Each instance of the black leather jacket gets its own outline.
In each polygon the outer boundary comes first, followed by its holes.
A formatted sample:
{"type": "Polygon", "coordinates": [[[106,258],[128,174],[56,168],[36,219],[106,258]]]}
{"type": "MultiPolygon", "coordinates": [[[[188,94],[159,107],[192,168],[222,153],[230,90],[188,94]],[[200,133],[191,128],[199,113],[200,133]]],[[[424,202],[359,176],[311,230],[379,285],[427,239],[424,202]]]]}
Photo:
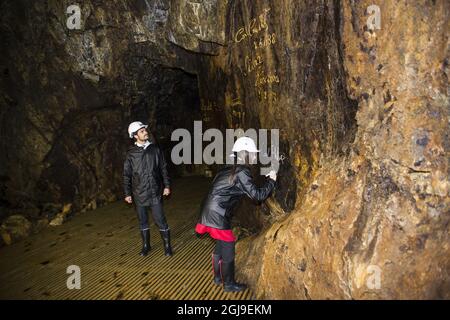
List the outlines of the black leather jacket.
{"type": "Polygon", "coordinates": [[[233,210],[241,198],[246,195],[252,199],[260,202],[264,200],[269,196],[275,185],[275,181],[268,178],[264,185],[259,188],[254,184],[251,173],[250,168],[243,165],[238,165],[235,172],[234,181],[230,184],[230,178],[233,166],[227,166],[219,171],[213,181],[212,187],[203,202],[200,210],[201,216],[199,222],[204,225],[223,230],[231,229],[231,221],[233,214],[233,210]]]}
{"type": "Polygon", "coordinates": [[[124,164],[123,178],[124,184],[124,190],[125,196],[132,196],[134,203],[139,206],[147,206],[161,202],[162,196],[162,185],[166,188],[170,188],[170,181],[167,170],[167,164],[163,154],[159,147],[155,144],[151,144],[145,149],[134,145],[128,150],[124,164]]]}

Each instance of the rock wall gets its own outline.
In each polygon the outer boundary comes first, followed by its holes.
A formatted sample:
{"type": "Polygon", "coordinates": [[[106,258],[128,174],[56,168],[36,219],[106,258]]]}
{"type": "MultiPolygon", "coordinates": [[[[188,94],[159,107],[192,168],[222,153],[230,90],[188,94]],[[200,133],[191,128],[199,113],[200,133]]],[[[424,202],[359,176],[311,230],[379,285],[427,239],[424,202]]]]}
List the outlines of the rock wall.
{"type": "MultiPolygon", "coordinates": [[[[322,63],[312,72],[321,73],[317,68],[333,69],[332,62],[343,68],[333,70],[343,82],[348,100],[330,100],[331,116],[341,108],[353,108],[351,101],[357,101],[356,125],[357,129],[349,155],[330,156],[325,152],[317,155],[318,165],[304,184],[291,213],[268,227],[260,234],[242,242],[238,246],[239,266],[245,279],[250,282],[260,298],[311,299],[368,299],[449,298],[449,214],[448,119],[449,113],[448,88],[448,39],[449,5],[444,1],[409,1],[383,2],[378,4],[381,11],[381,30],[369,30],[366,22],[370,16],[366,10],[373,1],[324,1],[324,11],[319,13],[327,26],[335,26],[329,39],[315,44],[325,52],[325,57],[333,57],[332,41],[336,41],[339,60],[331,59],[330,64],[322,63]]],[[[294,119],[295,105],[284,102],[276,104],[264,113],[285,114],[294,119]]],[[[323,150],[332,149],[336,145],[319,140],[323,150]]],[[[338,114],[344,122],[351,121],[351,112],[338,114]]],[[[290,132],[288,141],[294,141],[298,130],[290,132]]],[[[302,166],[294,166],[301,182],[302,166]]],[[[303,128],[305,120],[300,119],[296,127],[303,128]]],[[[329,83],[324,76],[322,86],[328,88],[329,83]]],[[[300,30],[308,29],[308,25],[297,24],[300,30]]],[[[291,10],[302,15],[305,10],[291,10]]],[[[282,19],[273,23],[282,26],[282,19]]],[[[309,39],[315,36],[309,31],[309,39]]],[[[344,138],[337,136],[338,143],[344,138]]],[[[279,188],[289,188],[281,184],[279,188]]]]}
{"type": "MultiPolygon", "coordinates": [[[[279,128],[281,133],[281,150],[288,158],[280,169],[278,187],[273,197],[255,213],[247,203],[239,211],[240,223],[249,228],[257,226],[257,234],[238,244],[238,263],[242,278],[249,282],[260,298],[313,299],[343,298],[350,299],[449,298],[449,251],[448,224],[449,220],[448,139],[448,42],[449,4],[444,1],[411,1],[381,2],[374,6],[371,1],[241,1],[232,1],[223,11],[217,10],[219,26],[226,16],[225,44],[204,56],[198,70],[202,108],[206,115],[204,122],[212,128],[279,128]]],[[[197,46],[190,43],[187,49],[196,50],[197,46]]],[[[204,28],[199,21],[197,30],[204,28]]]]}

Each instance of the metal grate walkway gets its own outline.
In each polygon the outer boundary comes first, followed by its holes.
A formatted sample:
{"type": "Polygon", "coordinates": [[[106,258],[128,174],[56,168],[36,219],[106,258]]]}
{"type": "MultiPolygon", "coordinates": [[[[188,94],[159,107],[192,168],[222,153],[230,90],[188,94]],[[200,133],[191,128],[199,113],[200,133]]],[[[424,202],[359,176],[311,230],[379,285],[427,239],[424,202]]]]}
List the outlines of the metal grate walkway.
{"type": "Polygon", "coordinates": [[[249,290],[239,293],[224,293],[222,288],[212,283],[211,256],[215,242],[207,237],[199,239],[193,234],[199,204],[209,185],[210,180],[198,177],[175,180],[172,197],[164,203],[167,218],[172,231],[172,244],[175,256],[165,257],[163,253],[162,241],[156,226],[151,224],[151,240],[152,250],[147,257],[140,257],[138,253],[141,245],[137,218],[133,208],[119,202],[79,215],[61,226],[49,228],[20,242],[0,249],[0,299],[171,299],[175,300],[188,299],[215,299],[219,300],[232,299],[249,299],[253,296],[249,290]],[[81,289],[68,289],[66,283],[70,274],[66,273],[69,265],[79,266],[81,271],[81,289]]]}

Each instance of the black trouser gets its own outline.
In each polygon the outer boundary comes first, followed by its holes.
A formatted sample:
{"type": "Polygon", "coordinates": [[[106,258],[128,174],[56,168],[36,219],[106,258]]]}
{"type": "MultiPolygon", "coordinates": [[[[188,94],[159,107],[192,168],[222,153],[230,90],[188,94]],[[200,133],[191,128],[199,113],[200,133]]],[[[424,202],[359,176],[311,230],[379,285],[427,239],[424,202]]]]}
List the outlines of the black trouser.
{"type": "Polygon", "coordinates": [[[162,202],[152,205],[148,207],[136,206],[136,210],[138,215],[140,227],[140,231],[148,230],[149,228],[147,208],[151,209],[154,221],[158,227],[160,231],[165,231],[169,229],[164,213],[162,202]]]}
{"type": "Polygon", "coordinates": [[[216,245],[215,249],[214,254],[219,255],[224,263],[229,263],[234,261],[235,257],[235,242],[228,242],[220,240],[216,240],[216,245]]]}

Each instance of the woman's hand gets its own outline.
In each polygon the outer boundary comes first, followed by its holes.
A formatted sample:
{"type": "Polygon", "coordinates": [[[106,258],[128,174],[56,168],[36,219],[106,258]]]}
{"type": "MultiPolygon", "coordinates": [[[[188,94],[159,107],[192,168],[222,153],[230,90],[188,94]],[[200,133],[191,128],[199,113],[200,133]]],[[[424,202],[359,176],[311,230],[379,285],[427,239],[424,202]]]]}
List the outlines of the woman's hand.
{"type": "Polygon", "coordinates": [[[269,172],[269,178],[275,181],[276,181],[277,177],[277,175],[276,171],[272,170],[269,172]]]}
{"type": "Polygon", "coordinates": [[[127,196],[126,198],[125,196],[125,202],[126,202],[130,204],[132,203],[132,197],[131,196],[127,196]]]}

